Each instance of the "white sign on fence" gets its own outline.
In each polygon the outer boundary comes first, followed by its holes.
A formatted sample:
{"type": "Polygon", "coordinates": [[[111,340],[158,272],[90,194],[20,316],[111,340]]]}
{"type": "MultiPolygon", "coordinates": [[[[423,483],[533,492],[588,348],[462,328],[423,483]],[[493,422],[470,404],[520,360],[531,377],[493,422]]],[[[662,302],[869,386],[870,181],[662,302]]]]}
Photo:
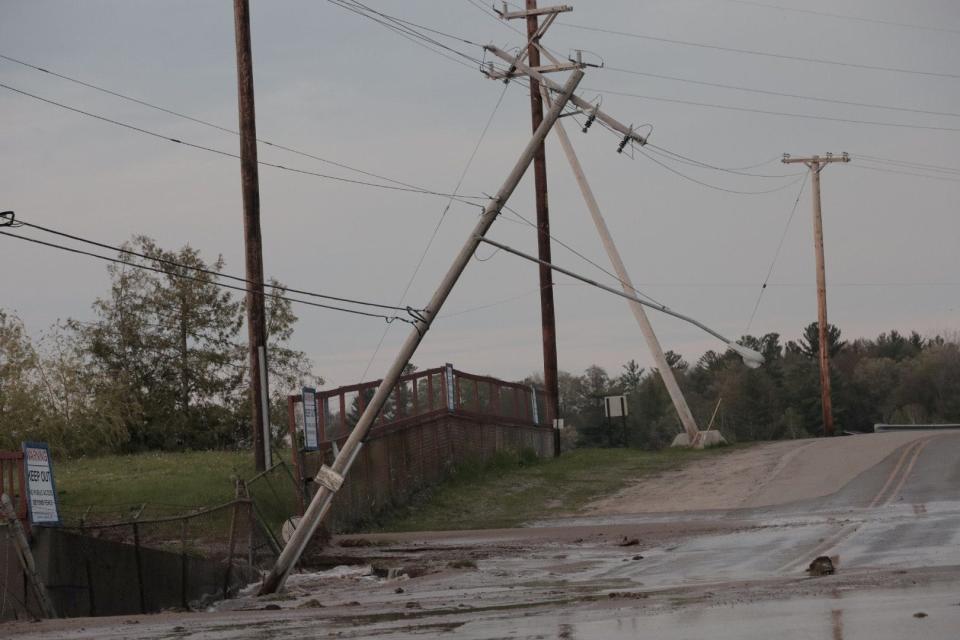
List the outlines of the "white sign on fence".
{"type": "Polygon", "coordinates": [[[304,450],[318,450],[318,438],[319,426],[316,398],[316,390],[305,386],[302,390],[302,401],[304,432],[304,450]]]}
{"type": "Polygon", "coordinates": [[[628,415],[627,405],[625,396],[620,395],[618,396],[612,396],[604,397],[604,413],[605,417],[619,417],[628,415]]]}
{"type": "Polygon", "coordinates": [[[28,509],[31,523],[37,525],[61,523],[50,454],[48,446],[44,443],[23,442],[22,447],[24,456],[27,491],[28,509]]]}

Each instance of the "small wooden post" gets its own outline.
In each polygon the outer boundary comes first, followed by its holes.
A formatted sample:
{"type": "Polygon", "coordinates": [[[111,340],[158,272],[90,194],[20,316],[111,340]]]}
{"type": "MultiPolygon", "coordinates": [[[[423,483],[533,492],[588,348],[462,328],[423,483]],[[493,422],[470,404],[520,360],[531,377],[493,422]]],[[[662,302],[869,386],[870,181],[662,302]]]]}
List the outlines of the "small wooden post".
{"type": "Polygon", "coordinates": [[[5,492],[0,499],[2,503],[2,511],[8,522],[8,531],[18,551],[18,556],[26,578],[34,592],[44,618],[58,618],[57,613],[39,575],[24,529],[18,518],[11,499],[5,492]]]}
{"type": "Polygon", "coordinates": [[[184,518],[181,522],[181,541],[180,549],[181,571],[181,605],[185,610],[189,610],[188,583],[188,569],[187,546],[187,529],[188,519],[184,518]]]}
{"type": "Polygon", "coordinates": [[[141,549],[138,524],[135,521],[132,525],[134,539],[135,553],[135,562],[137,574],[137,580],[139,593],[140,613],[146,613],[145,590],[142,567],[141,549]]]}

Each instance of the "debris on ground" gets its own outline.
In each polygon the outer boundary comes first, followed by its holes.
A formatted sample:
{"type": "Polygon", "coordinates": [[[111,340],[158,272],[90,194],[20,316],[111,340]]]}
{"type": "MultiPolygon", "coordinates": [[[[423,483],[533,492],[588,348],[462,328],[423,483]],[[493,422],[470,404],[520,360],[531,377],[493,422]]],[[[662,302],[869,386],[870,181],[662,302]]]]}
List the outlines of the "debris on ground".
{"type": "Polygon", "coordinates": [[[618,545],[623,547],[639,545],[639,538],[629,538],[625,535],[618,544],[618,545]]]}
{"type": "Polygon", "coordinates": [[[831,575],[836,572],[833,560],[827,556],[819,556],[812,561],[806,571],[812,576],[818,576],[831,575]]]}

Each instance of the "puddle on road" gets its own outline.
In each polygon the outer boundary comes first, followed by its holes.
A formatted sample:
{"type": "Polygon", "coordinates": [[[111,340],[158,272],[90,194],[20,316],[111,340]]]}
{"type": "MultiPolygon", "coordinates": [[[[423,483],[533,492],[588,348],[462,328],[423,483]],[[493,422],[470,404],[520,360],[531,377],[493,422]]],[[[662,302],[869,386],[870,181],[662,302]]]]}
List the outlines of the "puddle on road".
{"type": "MultiPolygon", "coordinates": [[[[919,588],[845,594],[841,602],[834,598],[801,599],[685,609],[652,615],[634,614],[620,609],[571,613],[537,614],[521,619],[475,621],[458,628],[452,637],[468,639],[491,638],[560,638],[564,640],[657,638],[662,639],[676,638],[714,640],[770,640],[816,639],[833,640],[892,640],[934,638],[956,638],[960,632],[960,610],[956,588],[942,587],[937,589],[919,588]]],[[[384,636],[397,639],[413,637],[399,633],[384,636]]]]}

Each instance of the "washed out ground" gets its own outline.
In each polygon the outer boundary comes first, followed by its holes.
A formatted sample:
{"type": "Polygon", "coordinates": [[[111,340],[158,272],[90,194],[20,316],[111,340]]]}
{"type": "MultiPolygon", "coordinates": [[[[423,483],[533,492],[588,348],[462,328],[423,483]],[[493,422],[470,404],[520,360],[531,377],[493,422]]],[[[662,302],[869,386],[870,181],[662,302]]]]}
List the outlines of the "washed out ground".
{"type": "Polygon", "coordinates": [[[624,486],[612,496],[591,502],[576,514],[549,517],[520,528],[447,532],[389,532],[341,537],[313,559],[326,567],[293,575],[282,595],[255,597],[256,584],[243,597],[221,603],[208,612],[14,625],[6,629],[19,638],[220,638],[433,637],[441,633],[464,638],[864,638],[957,638],[960,620],[960,433],[914,432],[766,444],[698,460],[624,486]],[[812,576],[805,568],[817,556],[829,556],[837,569],[834,575],[812,576]]]}

